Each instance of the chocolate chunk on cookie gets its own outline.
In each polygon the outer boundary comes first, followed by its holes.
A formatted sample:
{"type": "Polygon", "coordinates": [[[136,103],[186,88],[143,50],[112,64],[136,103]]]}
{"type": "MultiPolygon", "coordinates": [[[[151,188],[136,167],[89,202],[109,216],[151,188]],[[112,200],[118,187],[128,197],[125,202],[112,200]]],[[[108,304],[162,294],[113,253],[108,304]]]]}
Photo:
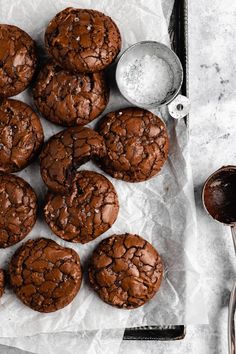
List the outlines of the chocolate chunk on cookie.
{"type": "Polygon", "coordinates": [[[152,113],[143,109],[137,108],[128,108],[109,113],[103,119],[98,130],[103,137],[106,145],[107,155],[101,161],[102,169],[115,178],[124,180],[130,182],[139,182],[147,180],[154,176],[159,172],[167,158],[168,154],[168,137],[165,125],[161,119],[152,113]]]}
{"type": "Polygon", "coordinates": [[[160,287],[163,275],[163,264],[161,258],[153,246],[147,241],[137,235],[127,234],[121,235],[114,235],[102,241],[95,250],[92,257],[89,272],[89,279],[92,287],[98,294],[102,300],[109,304],[120,308],[129,309],[133,309],[143,305],[151,299],[156,293],[160,287]]]}
{"type": "Polygon", "coordinates": [[[82,243],[86,243],[96,238],[110,228],[117,218],[119,207],[118,197],[115,189],[111,182],[104,176],[95,172],[89,171],[79,171],[76,175],[69,193],[62,195],[58,194],[48,193],[46,199],[46,203],[44,209],[44,213],[46,221],[54,233],[66,241],[82,243]]]}
{"type": "Polygon", "coordinates": [[[39,239],[30,240],[21,246],[12,257],[9,267],[10,283],[14,291],[20,300],[27,306],[37,311],[46,313],[56,311],[63,308],[72,302],[80,289],[82,278],[82,274],[79,256],[73,249],[62,247],[52,240],[44,238],[37,238],[39,239]]]}
{"type": "Polygon", "coordinates": [[[19,28],[12,25],[0,24],[0,97],[7,97],[16,95],[24,90],[29,85],[35,71],[37,59],[36,54],[36,48],[33,40],[28,34],[19,28]]]}
{"type": "Polygon", "coordinates": [[[113,62],[119,53],[121,46],[121,36],[118,28],[111,18],[96,10],[79,9],[73,8],[66,8],[55,16],[48,25],[45,35],[45,44],[49,53],[60,66],[73,71],[82,72],[94,72],[102,70],[113,62]]]}
{"type": "Polygon", "coordinates": [[[44,138],[43,130],[39,119],[30,106],[20,101],[11,99],[4,99],[0,104],[0,172],[10,173],[21,170],[27,166],[37,154],[43,142],[44,138]]]}
{"type": "Polygon", "coordinates": [[[54,123],[64,126],[86,125],[87,124],[103,112],[108,102],[109,92],[103,72],[92,73],[88,74],[74,74],[67,71],[52,63],[48,63],[42,70],[39,75],[33,92],[35,104],[44,117],[54,123]]]}
{"type": "Polygon", "coordinates": [[[3,296],[5,288],[5,275],[3,270],[1,268],[0,271],[0,298],[3,296]]]}
{"type": "Polygon", "coordinates": [[[41,173],[44,183],[53,191],[62,193],[67,192],[71,185],[77,169],[81,165],[91,159],[92,159],[104,156],[106,152],[104,141],[102,137],[98,133],[91,129],[86,127],[75,127],[73,128],[69,128],[51,137],[44,147],[40,156],[40,163],[41,173]]]}
{"type": "Polygon", "coordinates": [[[13,175],[3,174],[5,175],[0,175],[0,248],[5,248],[15,244],[23,239],[32,229],[36,221],[37,213],[37,198],[35,192],[29,184],[21,178],[13,175]]]}

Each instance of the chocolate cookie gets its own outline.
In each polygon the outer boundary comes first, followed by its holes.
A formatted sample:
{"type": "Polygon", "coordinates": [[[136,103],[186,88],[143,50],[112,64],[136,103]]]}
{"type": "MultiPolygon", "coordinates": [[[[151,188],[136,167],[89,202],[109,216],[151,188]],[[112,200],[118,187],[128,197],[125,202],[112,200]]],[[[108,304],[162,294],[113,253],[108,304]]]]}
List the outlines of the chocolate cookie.
{"type": "Polygon", "coordinates": [[[5,289],[5,275],[3,270],[1,268],[0,271],[0,298],[2,297],[5,289]]]}
{"type": "Polygon", "coordinates": [[[36,221],[37,205],[37,198],[35,192],[29,184],[21,178],[13,175],[6,175],[0,175],[0,248],[5,248],[15,244],[23,239],[32,229],[36,221]]]}
{"type": "Polygon", "coordinates": [[[102,121],[98,130],[103,137],[106,145],[107,155],[101,160],[102,167],[107,173],[116,178],[131,182],[141,182],[149,179],[158,173],[166,160],[168,155],[168,138],[165,125],[161,119],[150,112],[139,108],[128,108],[109,113],[102,121]]]}
{"type": "Polygon", "coordinates": [[[70,8],[66,8],[55,16],[48,25],[45,35],[45,44],[49,53],[59,65],[72,71],[85,72],[94,72],[102,70],[114,61],[120,51],[121,45],[121,38],[120,33],[116,25],[111,18],[98,11],[92,10],[70,8]]]}
{"type": "Polygon", "coordinates": [[[5,99],[0,104],[0,172],[8,172],[6,173],[15,172],[21,170],[27,166],[37,154],[43,142],[44,138],[43,130],[39,119],[30,106],[20,101],[11,99],[5,99]]]}
{"type": "Polygon", "coordinates": [[[45,66],[40,73],[34,90],[34,100],[37,107],[43,116],[54,123],[65,126],[85,125],[100,115],[105,108],[108,102],[108,88],[105,81],[104,75],[102,72],[87,74],[74,74],[62,69],[57,65],[50,63],[45,66]]]}
{"type": "Polygon", "coordinates": [[[79,171],[74,179],[70,193],[63,195],[53,194],[49,192],[46,198],[46,204],[44,208],[44,212],[46,221],[54,233],[58,236],[67,241],[73,242],[86,243],[96,238],[110,228],[117,218],[119,207],[118,197],[115,189],[111,182],[104,176],[95,172],[89,171],[79,171]]]}
{"type": "Polygon", "coordinates": [[[36,48],[34,42],[30,36],[18,27],[12,25],[0,24],[0,97],[7,97],[16,95],[26,89],[32,78],[36,68],[37,57],[36,56],[36,48]]]}
{"type": "Polygon", "coordinates": [[[48,187],[48,188],[57,193],[58,192],[62,193],[67,192],[70,187],[75,174],[78,167],[89,160],[93,158],[104,156],[106,152],[103,138],[98,133],[87,127],[76,127],[72,128],[69,128],[51,137],[44,147],[40,156],[40,161],[41,173],[43,180],[48,187]]]}
{"type": "Polygon", "coordinates": [[[77,294],[80,288],[82,279],[82,274],[79,256],[74,250],[60,246],[54,241],[44,238],[37,238],[39,239],[29,240],[19,248],[13,256],[9,265],[10,283],[14,291],[20,300],[27,306],[37,311],[46,313],[56,311],[65,307],[71,302],[77,294]]]}
{"type": "Polygon", "coordinates": [[[160,287],[163,275],[163,266],[161,258],[157,252],[151,244],[139,236],[130,234],[124,234],[122,235],[114,235],[102,241],[95,250],[92,257],[89,272],[89,278],[91,285],[98,294],[102,300],[109,304],[120,308],[133,309],[143,305],[153,297],[160,287]]]}

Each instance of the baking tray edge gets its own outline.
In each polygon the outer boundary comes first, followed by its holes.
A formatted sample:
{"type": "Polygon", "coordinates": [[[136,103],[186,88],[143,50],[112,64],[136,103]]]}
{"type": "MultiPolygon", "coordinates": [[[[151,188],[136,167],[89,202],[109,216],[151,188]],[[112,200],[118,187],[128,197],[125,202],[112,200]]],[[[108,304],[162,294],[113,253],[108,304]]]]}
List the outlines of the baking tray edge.
{"type": "MultiPolygon", "coordinates": [[[[172,16],[176,16],[175,30],[174,28],[172,43],[173,43],[173,48],[179,57],[183,66],[184,74],[184,79],[182,89],[182,94],[189,97],[189,71],[188,48],[188,0],[175,0],[174,8],[172,16]]],[[[170,326],[151,326],[131,328],[126,328],[123,339],[126,340],[157,340],[161,341],[180,340],[184,338],[186,333],[186,327],[183,325],[172,325],[170,326]]],[[[186,124],[189,128],[189,115],[185,119],[186,124]]]]}

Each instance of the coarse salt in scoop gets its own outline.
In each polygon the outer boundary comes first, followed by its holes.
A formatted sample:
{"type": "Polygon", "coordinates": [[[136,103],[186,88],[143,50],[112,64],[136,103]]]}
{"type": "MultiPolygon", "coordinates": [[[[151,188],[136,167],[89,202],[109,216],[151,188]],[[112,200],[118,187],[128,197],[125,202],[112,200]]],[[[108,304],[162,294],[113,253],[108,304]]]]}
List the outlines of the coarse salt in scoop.
{"type": "Polygon", "coordinates": [[[161,43],[153,41],[143,41],[134,44],[124,51],[118,62],[116,70],[116,82],[121,93],[131,104],[148,109],[154,109],[160,107],[158,106],[167,105],[173,101],[180,91],[183,80],[183,69],[180,61],[176,54],[168,47],[161,43]]]}
{"type": "Polygon", "coordinates": [[[125,88],[125,92],[127,96],[141,104],[151,104],[156,102],[160,102],[164,101],[166,97],[171,90],[173,85],[173,73],[170,67],[166,61],[160,58],[155,55],[146,54],[140,58],[135,58],[125,66],[121,69],[121,79],[125,88]]]}

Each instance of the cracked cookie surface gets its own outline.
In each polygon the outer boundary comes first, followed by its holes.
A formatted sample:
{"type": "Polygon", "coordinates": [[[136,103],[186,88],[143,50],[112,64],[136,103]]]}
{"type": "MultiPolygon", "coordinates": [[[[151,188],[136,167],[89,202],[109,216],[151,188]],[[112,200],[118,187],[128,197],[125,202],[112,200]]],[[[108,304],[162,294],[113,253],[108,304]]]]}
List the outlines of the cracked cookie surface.
{"type": "Polygon", "coordinates": [[[10,283],[14,291],[18,297],[24,304],[37,311],[46,313],[56,311],[65,307],[71,302],[77,294],[80,288],[82,279],[82,274],[79,256],[74,250],[60,246],[55,241],[44,238],[37,238],[39,239],[30,240],[21,246],[12,257],[9,267],[10,283]]]}
{"type": "Polygon", "coordinates": [[[163,275],[163,264],[161,258],[153,246],[149,242],[137,235],[129,234],[124,234],[120,235],[114,235],[102,241],[95,250],[92,256],[89,271],[89,280],[92,287],[98,294],[102,300],[109,304],[120,308],[129,309],[133,309],[143,305],[153,297],[160,287],[163,275]]]}
{"type": "Polygon", "coordinates": [[[49,53],[59,65],[73,71],[82,72],[94,72],[102,70],[113,62],[119,53],[121,46],[121,36],[118,28],[111,18],[98,11],[94,10],[66,8],[55,16],[48,25],[45,35],[45,44],[49,53]]]}
{"type": "Polygon", "coordinates": [[[12,99],[4,99],[0,104],[0,172],[10,173],[19,171],[26,167],[37,154],[44,140],[44,135],[42,126],[40,120],[30,106],[20,101],[12,99]]]}
{"type": "Polygon", "coordinates": [[[29,85],[35,71],[37,61],[35,44],[31,37],[25,32],[19,28],[12,25],[0,24],[0,97],[6,97],[13,96],[23,91],[29,85]]]}
{"type": "Polygon", "coordinates": [[[106,152],[104,141],[102,137],[98,133],[91,129],[86,127],[72,127],[74,128],[69,128],[51,137],[44,147],[40,156],[40,163],[41,173],[44,183],[54,192],[58,193],[68,192],[71,185],[77,169],[81,165],[91,159],[104,156],[106,152]]]}
{"type": "Polygon", "coordinates": [[[39,75],[33,91],[35,104],[44,117],[54,123],[64,126],[86,125],[87,124],[101,114],[107,105],[109,96],[109,90],[106,84],[103,72],[84,74],[74,74],[67,71],[52,63],[48,63],[42,70],[39,75]]]}
{"type": "Polygon", "coordinates": [[[101,161],[102,168],[114,178],[121,179],[130,182],[139,182],[147,180],[156,175],[162,167],[168,156],[168,150],[169,142],[167,132],[165,125],[161,119],[150,112],[139,108],[128,108],[109,113],[103,118],[98,129],[99,133],[103,136],[106,145],[107,155],[101,161]]]}
{"type": "Polygon", "coordinates": [[[17,176],[4,174],[5,175],[0,175],[0,248],[5,248],[15,244],[23,239],[32,229],[36,221],[37,213],[37,197],[31,186],[21,178],[17,176]]]}
{"type": "Polygon", "coordinates": [[[92,171],[78,171],[72,185],[70,193],[64,195],[48,193],[46,199],[46,203],[44,209],[44,213],[46,221],[54,233],[66,241],[84,243],[91,241],[109,229],[115,221],[118,215],[119,207],[118,197],[115,188],[107,178],[102,175],[92,171]]]}
{"type": "Polygon", "coordinates": [[[5,277],[4,270],[0,269],[0,298],[3,296],[5,288],[5,277]]]}

